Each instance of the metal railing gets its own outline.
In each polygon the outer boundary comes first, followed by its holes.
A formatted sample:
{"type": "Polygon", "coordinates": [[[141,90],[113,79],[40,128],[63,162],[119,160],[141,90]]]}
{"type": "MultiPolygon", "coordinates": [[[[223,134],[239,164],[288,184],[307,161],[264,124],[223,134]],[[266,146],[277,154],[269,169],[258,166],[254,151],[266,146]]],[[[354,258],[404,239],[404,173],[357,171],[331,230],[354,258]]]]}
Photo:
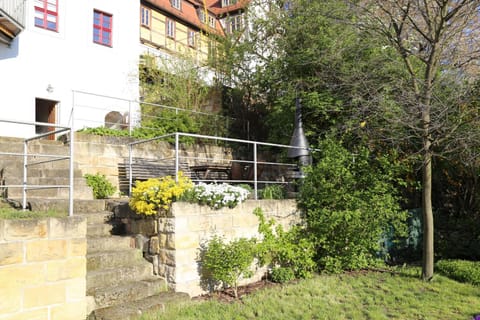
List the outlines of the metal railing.
{"type": "Polygon", "coordinates": [[[130,136],[134,135],[134,130],[149,130],[153,132],[158,129],[149,125],[157,120],[160,122],[169,124],[169,132],[182,131],[183,126],[182,121],[186,118],[194,119],[195,124],[200,125],[199,130],[202,134],[214,135],[228,135],[232,125],[236,123],[240,123],[245,137],[250,137],[250,129],[248,121],[213,113],[186,109],[154,103],[150,103],[142,101],[132,100],[88,92],[73,90],[73,107],[75,115],[75,130],[82,129],[89,129],[110,127],[124,132],[130,136]],[[111,112],[116,112],[124,117],[117,122],[109,122],[104,119],[111,112]],[[143,112],[140,110],[147,108],[152,112],[143,112]]]}
{"type": "Polygon", "coordinates": [[[22,166],[22,182],[19,184],[9,184],[5,183],[1,185],[2,189],[7,190],[10,188],[18,188],[22,190],[21,205],[24,210],[28,209],[28,191],[45,189],[60,188],[64,188],[69,189],[69,193],[68,200],[69,204],[68,215],[73,216],[73,196],[74,166],[73,162],[74,156],[74,135],[71,127],[56,125],[56,124],[40,122],[28,122],[4,119],[0,119],[0,123],[51,128],[51,131],[38,134],[30,138],[23,139],[23,152],[6,152],[0,151],[0,161],[4,157],[16,157],[21,158],[22,166]],[[29,169],[50,163],[69,160],[69,173],[68,184],[57,185],[51,184],[38,184],[28,183],[29,173],[29,169]],[[29,145],[31,142],[46,138],[53,135],[55,136],[59,134],[70,134],[69,155],[49,154],[29,152],[29,145]]]}
{"type": "Polygon", "coordinates": [[[253,185],[254,199],[259,199],[259,186],[265,186],[271,184],[280,184],[286,186],[295,185],[295,179],[300,178],[301,171],[297,164],[285,156],[288,149],[299,148],[286,145],[211,136],[176,132],[153,138],[132,142],[128,144],[129,157],[126,171],[128,176],[128,191],[131,196],[134,180],[135,147],[144,144],[159,141],[167,141],[174,144],[174,157],[162,158],[160,157],[156,160],[169,161],[174,168],[175,177],[178,178],[178,174],[181,170],[180,163],[188,163],[193,182],[202,182],[211,183],[226,182],[236,184],[248,184],[253,185]],[[187,140],[187,144],[210,141],[210,145],[217,145],[222,144],[224,149],[235,150],[247,150],[240,159],[237,154],[227,157],[190,156],[181,150],[186,146],[182,144],[182,139],[187,140]],[[248,169],[252,175],[239,178],[232,174],[233,167],[238,165],[243,170],[248,169]],[[208,176],[210,170],[221,174],[212,178],[208,176]],[[277,159],[267,160],[268,154],[277,159]],[[281,149],[273,153],[272,149],[281,149]],[[267,150],[258,150],[262,148],[267,150]]]}

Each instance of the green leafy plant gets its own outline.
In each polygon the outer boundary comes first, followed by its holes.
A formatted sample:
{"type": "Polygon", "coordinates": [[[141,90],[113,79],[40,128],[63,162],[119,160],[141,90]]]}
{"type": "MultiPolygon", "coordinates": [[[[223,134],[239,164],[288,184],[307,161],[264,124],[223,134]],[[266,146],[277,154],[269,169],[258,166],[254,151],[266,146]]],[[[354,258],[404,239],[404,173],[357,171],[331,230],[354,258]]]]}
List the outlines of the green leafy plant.
{"type": "Polygon", "coordinates": [[[214,236],[206,245],[202,254],[202,269],[203,277],[210,279],[226,288],[230,287],[233,288],[235,298],[238,298],[238,289],[239,281],[243,278],[250,278],[253,274],[251,268],[254,261],[255,253],[255,239],[239,238],[228,243],[222,238],[218,236],[214,236]]]}
{"type": "Polygon", "coordinates": [[[86,180],[87,185],[92,188],[95,199],[104,199],[114,194],[116,190],[115,186],[107,179],[105,175],[96,173],[95,175],[91,174],[85,174],[84,176],[86,180]]]}
{"type": "MultiPolygon", "coordinates": [[[[255,208],[254,213],[259,219],[259,225],[258,230],[263,239],[257,246],[257,254],[260,265],[269,265],[274,270],[278,268],[289,269],[293,274],[294,278],[309,278],[316,267],[314,259],[315,251],[314,243],[308,238],[304,228],[297,226],[293,226],[289,231],[285,231],[281,225],[277,225],[275,229],[273,229],[275,223],[273,219],[266,221],[261,208],[255,208]]],[[[279,270],[278,275],[283,277],[288,275],[288,271],[283,270],[279,270]]]]}
{"type": "Polygon", "coordinates": [[[278,184],[272,184],[266,186],[262,189],[260,193],[260,197],[263,199],[285,199],[285,190],[283,186],[278,184]]]}
{"type": "Polygon", "coordinates": [[[274,267],[270,272],[270,277],[273,282],[282,283],[288,282],[293,280],[296,278],[295,275],[294,271],[289,267],[274,267]]]}
{"type": "Polygon", "coordinates": [[[476,261],[458,260],[441,260],[436,263],[436,269],[441,273],[450,278],[461,282],[470,283],[476,285],[480,285],[480,262],[476,261]]]}
{"type": "Polygon", "coordinates": [[[397,178],[403,166],[385,156],[374,157],[366,148],[358,148],[354,154],[342,147],[341,143],[327,140],[320,147],[323,154],[314,167],[304,169],[306,176],[300,188],[299,205],[304,210],[308,228],[315,240],[317,251],[317,260],[320,267],[329,272],[340,272],[344,270],[361,269],[377,262],[377,254],[380,250],[380,240],[386,232],[392,230],[397,234],[403,235],[406,230],[407,211],[401,210],[396,187],[404,182],[397,178]]]}
{"type": "Polygon", "coordinates": [[[190,179],[179,172],[177,182],[175,180],[172,176],[167,176],[157,179],[149,179],[143,182],[137,181],[135,186],[132,190],[132,195],[129,204],[131,209],[139,214],[152,215],[157,213],[160,208],[165,210],[169,209],[172,202],[180,198],[185,191],[192,188],[193,185],[190,179]]]}

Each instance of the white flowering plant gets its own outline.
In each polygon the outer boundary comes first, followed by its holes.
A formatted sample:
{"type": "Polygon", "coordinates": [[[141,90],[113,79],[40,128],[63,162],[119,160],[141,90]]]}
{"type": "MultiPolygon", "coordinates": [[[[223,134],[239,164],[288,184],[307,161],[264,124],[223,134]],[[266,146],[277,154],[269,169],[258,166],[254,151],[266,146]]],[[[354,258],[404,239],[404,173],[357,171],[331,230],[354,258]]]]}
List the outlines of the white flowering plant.
{"type": "Polygon", "coordinates": [[[229,185],[225,183],[219,184],[207,184],[201,182],[193,187],[189,192],[189,200],[203,205],[207,205],[214,209],[218,209],[225,207],[233,208],[247,198],[250,192],[246,189],[242,187],[229,185]]]}

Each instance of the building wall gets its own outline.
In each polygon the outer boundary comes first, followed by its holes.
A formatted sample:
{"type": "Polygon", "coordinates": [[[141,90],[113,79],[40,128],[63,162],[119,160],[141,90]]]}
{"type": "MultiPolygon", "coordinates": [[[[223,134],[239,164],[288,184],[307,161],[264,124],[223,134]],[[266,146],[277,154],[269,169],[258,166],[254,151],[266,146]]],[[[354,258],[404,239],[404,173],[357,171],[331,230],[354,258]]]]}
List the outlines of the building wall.
{"type": "MultiPolygon", "coordinates": [[[[25,30],[19,34],[10,47],[0,46],[0,106],[9,112],[2,113],[1,118],[6,119],[27,121],[31,122],[35,121],[35,98],[58,101],[56,119],[58,124],[67,125],[71,123],[71,112],[73,101],[72,91],[84,91],[134,100],[138,100],[138,67],[139,51],[138,47],[139,1],[122,0],[118,1],[98,0],[71,1],[65,0],[58,0],[58,32],[35,27],[34,22],[34,0],[26,0],[26,23],[25,30]],[[93,9],[113,14],[112,47],[103,46],[93,42],[93,9]],[[48,86],[52,89],[47,91],[48,86]]],[[[75,115],[75,128],[83,128],[82,119],[98,119],[102,121],[105,116],[101,110],[84,110],[75,115]]],[[[34,127],[24,127],[20,130],[13,130],[11,126],[1,126],[0,135],[21,137],[32,136],[35,132],[34,127]]],[[[125,112],[129,110],[119,110],[125,112]]]]}
{"type": "Polygon", "coordinates": [[[82,217],[70,217],[66,218],[57,218],[22,220],[0,220],[0,320],[38,319],[63,320],[76,320],[85,319],[87,310],[86,289],[86,220],[82,217]]]}
{"type": "MultiPolygon", "coordinates": [[[[150,9],[151,15],[150,27],[142,25],[140,28],[140,39],[142,43],[141,50],[143,54],[149,54],[164,59],[168,64],[169,60],[174,65],[179,57],[186,57],[191,60],[199,67],[203,67],[201,71],[203,80],[210,84],[213,84],[214,71],[207,66],[209,57],[209,51],[212,47],[211,43],[216,41],[213,38],[193,24],[189,24],[189,20],[193,20],[193,14],[196,18],[196,11],[193,7],[189,8],[192,5],[186,1],[182,1],[183,11],[188,18],[182,19],[168,14],[157,8],[146,5],[144,7],[150,9]],[[167,18],[175,22],[175,37],[171,38],[166,36],[166,28],[167,18]],[[195,31],[195,47],[190,46],[188,42],[188,30],[195,31]]],[[[169,3],[167,0],[163,2],[169,3]]]]}

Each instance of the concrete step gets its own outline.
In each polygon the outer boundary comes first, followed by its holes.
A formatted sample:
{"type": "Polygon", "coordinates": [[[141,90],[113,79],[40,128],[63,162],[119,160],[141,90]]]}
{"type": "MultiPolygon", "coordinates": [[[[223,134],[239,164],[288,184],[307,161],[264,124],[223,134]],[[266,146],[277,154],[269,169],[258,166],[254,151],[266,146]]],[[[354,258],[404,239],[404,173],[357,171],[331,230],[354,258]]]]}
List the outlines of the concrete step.
{"type": "Polygon", "coordinates": [[[122,267],[91,271],[87,271],[87,292],[90,296],[97,290],[101,290],[101,288],[107,288],[111,286],[115,286],[121,283],[135,281],[139,279],[145,279],[153,276],[153,265],[146,261],[142,261],[134,265],[127,267],[122,267]]]}
{"type": "Polygon", "coordinates": [[[134,239],[129,236],[110,236],[108,237],[87,237],[87,253],[91,253],[107,251],[111,251],[127,249],[134,247],[134,239]]]}
{"type": "Polygon", "coordinates": [[[166,281],[162,278],[152,276],[138,281],[125,282],[104,288],[99,288],[87,294],[94,296],[96,309],[127,303],[150,296],[155,295],[161,292],[165,292],[167,289],[166,281]]]}
{"type": "Polygon", "coordinates": [[[144,261],[143,254],[140,250],[133,248],[128,248],[123,250],[107,251],[87,254],[86,258],[87,262],[87,270],[90,271],[101,270],[116,267],[125,267],[136,264],[141,261],[144,261]]]}
{"type": "Polygon", "coordinates": [[[163,292],[158,294],[141,299],[138,299],[125,304],[121,304],[96,310],[91,314],[88,320],[124,320],[137,319],[138,317],[146,312],[160,311],[164,311],[168,306],[186,304],[191,298],[185,293],[163,292]]]}

